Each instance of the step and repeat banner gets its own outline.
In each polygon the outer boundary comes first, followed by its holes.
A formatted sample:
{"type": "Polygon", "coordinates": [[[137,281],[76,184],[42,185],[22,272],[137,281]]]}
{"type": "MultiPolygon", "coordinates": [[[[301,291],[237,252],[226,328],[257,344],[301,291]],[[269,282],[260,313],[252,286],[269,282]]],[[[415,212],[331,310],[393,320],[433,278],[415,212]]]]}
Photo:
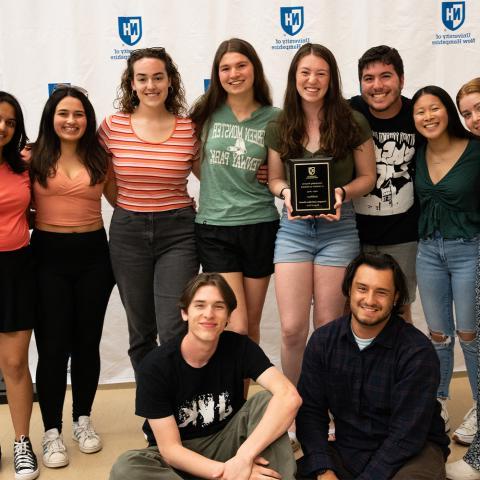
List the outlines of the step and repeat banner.
{"type": "MultiPolygon", "coordinates": [[[[293,1],[260,0],[101,0],[50,0],[46,2],[29,0],[1,3],[0,89],[13,93],[20,100],[26,119],[28,135],[32,141],[36,139],[41,112],[49,93],[57,83],[70,83],[85,88],[96,110],[98,122],[114,110],[113,102],[130,50],[146,47],[165,47],[179,67],[190,104],[203,93],[207,85],[214,53],[220,42],[231,37],[241,37],[252,43],[262,60],[276,106],[281,106],[289,64],[297,48],[307,42],[322,43],[334,52],[341,72],[344,96],[359,94],[357,62],[365,50],[375,45],[386,44],[398,49],[405,64],[405,95],[410,96],[420,87],[429,84],[442,85],[453,97],[464,82],[480,75],[480,2],[476,0],[450,1],[433,0],[390,2],[383,0],[315,0],[293,1]]],[[[126,319],[116,289],[108,309],[102,346],[102,383],[133,380],[127,353],[126,319]]],[[[279,329],[274,296],[269,291],[262,328],[279,329]]],[[[104,205],[104,216],[107,229],[112,209],[104,205]]],[[[189,188],[195,196],[199,184],[192,180],[189,188]]],[[[269,354],[278,362],[278,345],[277,350],[269,354]]],[[[36,361],[32,348],[32,367],[36,361]]]]}

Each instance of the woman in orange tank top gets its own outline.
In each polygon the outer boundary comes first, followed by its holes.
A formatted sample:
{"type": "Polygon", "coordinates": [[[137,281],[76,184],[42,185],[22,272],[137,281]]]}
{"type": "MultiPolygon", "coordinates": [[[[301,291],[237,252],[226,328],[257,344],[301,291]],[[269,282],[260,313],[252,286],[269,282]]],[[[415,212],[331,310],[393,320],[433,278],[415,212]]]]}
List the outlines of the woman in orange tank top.
{"type": "Polygon", "coordinates": [[[23,116],[19,103],[13,96],[5,92],[0,92],[0,366],[7,390],[10,412],[15,433],[14,456],[15,478],[30,480],[37,478],[39,472],[36,458],[29,439],[29,427],[32,408],[32,383],[28,365],[28,349],[35,317],[35,291],[33,265],[29,243],[29,232],[26,213],[29,207],[31,195],[31,188],[26,164],[22,159],[20,153],[27,139],[25,131],[23,116]]]}
{"type": "Polygon", "coordinates": [[[62,413],[67,381],[67,366],[70,359],[73,405],[73,439],[79,443],[79,449],[84,453],[93,453],[102,449],[102,443],[90,420],[91,409],[98,384],[100,369],[99,347],[105,313],[114,282],[108,250],[108,245],[101,214],[101,197],[103,192],[112,202],[115,189],[108,177],[109,160],[96,135],[96,121],[93,107],[84,92],[77,87],[61,87],[54,91],[44,107],[38,137],[32,152],[31,173],[37,216],[31,243],[37,264],[37,278],[39,298],[39,320],[35,330],[39,358],[36,376],[37,391],[45,430],[42,444],[44,465],[53,468],[67,465],[69,461],[62,435],[62,413]]]}

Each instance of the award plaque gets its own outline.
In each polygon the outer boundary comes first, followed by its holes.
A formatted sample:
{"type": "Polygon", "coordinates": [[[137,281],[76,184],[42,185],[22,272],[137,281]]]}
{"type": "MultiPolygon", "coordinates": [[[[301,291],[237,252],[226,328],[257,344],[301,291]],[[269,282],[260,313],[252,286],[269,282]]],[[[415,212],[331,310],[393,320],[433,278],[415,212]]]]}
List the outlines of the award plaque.
{"type": "Polygon", "coordinates": [[[293,210],[292,215],[297,216],[317,215],[326,214],[335,214],[334,204],[335,204],[334,188],[332,184],[332,176],[331,172],[333,157],[292,159],[288,160],[288,164],[290,176],[291,202],[293,210]]]}

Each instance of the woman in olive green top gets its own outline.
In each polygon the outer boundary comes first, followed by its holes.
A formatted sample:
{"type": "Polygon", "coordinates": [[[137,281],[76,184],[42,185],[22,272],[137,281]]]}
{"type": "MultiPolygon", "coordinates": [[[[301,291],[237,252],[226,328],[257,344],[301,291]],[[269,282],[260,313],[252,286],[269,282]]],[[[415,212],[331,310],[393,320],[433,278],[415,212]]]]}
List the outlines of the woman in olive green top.
{"type": "Polygon", "coordinates": [[[314,299],[313,323],[316,328],[342,315],[346,303],[341,291],[345,268],[359,252],[359,241],[351,199],[369,193],[374,185],[376,176],[374,150],[370,129],[366,120],[361,114],[352,111],[342,96],[339,71],[333,54],[321,45],[308,43],[302,46],[295,55],[289,68],[284,108],[278,120],[267,127],[265,142],[268,147],[269,185],[271,192],[284,200],[285,205],[275,246],[275,283],[282,330],[281,356],[283,371],[293,383],[297,383],[309,328],[310,308],[314,299]],[[318,156],[334,156],[332,172],[336,213],[317,217],[292,217],[291,195],[286,170],[286,159],[318,156]]]}
{"type": "Polygon", "coordinates": [[[420,239],[417,256],[416,270],[421,301],[432,340],[440,361],[441,379],[437,394],[442,406],[442,413],[448,430],[448,415],[445,406],[453,369],[454,340],[457,334],[463,352],[474,403],[464,423],[455,430],[454,438],[461,443],[467,443],[467,437],[474,438],[465,428],[476,414],[477,386],[477,348],[475,340],[475,280],[479,241],[480,223],[480,143],[462,125],[454,104],[447,92],[437,86],[427,86],[416,93],[412,99],[415,128],[428,141],[417,152],[417,165],[415,185],[420,204],[419,235],[420,239]]]}

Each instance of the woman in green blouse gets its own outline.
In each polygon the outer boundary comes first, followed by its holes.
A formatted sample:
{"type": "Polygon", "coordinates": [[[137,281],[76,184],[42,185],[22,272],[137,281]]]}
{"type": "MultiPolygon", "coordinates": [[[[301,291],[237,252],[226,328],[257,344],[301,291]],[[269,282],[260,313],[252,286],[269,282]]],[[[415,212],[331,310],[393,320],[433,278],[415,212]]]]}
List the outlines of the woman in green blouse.
{"type": "Polygon", "coordinates": [[[475,275],[479,241],[480,221],[480,144],[462,125],[454,104],[447,92],[437,86],[428,86],[418,91],[412,99],[415,127],[427,142],[417,151],[417,170],[415,184],[420,203],[419,235],[420,239],[416,265],[418,284],[423,308],[431,337],[440,361],[441,379],[437,394],[442,406],[442,413],[448,430],[448,415],[445,406],[452,374],[455,336],[458,337],[464,355],[474,403],[463,424],[458,427],[453,436],[458,442],[467,443],[464,423],[472,423],[468,417],[476,416],[477,384],[477,349],[475,339],[475,275]]]}

